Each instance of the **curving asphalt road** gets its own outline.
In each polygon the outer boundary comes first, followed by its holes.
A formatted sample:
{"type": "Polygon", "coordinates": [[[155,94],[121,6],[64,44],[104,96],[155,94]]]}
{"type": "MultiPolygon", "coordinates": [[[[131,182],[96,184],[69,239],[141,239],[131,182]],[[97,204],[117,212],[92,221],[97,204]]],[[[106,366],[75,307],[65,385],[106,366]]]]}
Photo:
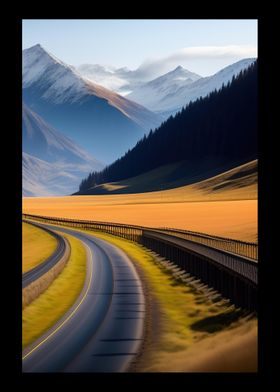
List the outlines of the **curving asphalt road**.
{"type": "Polygon", "coordinates": [[[22,288],[24,288],[39,278],[51,269],[54,265],[60,261],[66,251],[67,247],[66,239],[62,236],[51,230],[47,229],[44,225],[31,222],[24,220],[23,221],[33,225],[33,226],[38,227],[44,230],[49,234],[54,237],[57,241],[57,246],[53,254],[44,261],[35,267],[30,270],[26,272],[22,275],[22,288]]]}
{"type": "MultiPolygon", "coordinates": [[[[56,227],[55,230],[73,235],[84,243],[87,251],[87,275],[85,284],[81,294],[75,303],[59,322],[23,352],[22,368],[23,372],[122,372],[127,371],[139,352],[143,338],[145,311],[145,302],[141,282],[131,261],[123,251],[107,242],[90,235],[66,228],[56,227]]],[[[43,226],[53,230],[53,226],[44,225],[43,226]]]]}

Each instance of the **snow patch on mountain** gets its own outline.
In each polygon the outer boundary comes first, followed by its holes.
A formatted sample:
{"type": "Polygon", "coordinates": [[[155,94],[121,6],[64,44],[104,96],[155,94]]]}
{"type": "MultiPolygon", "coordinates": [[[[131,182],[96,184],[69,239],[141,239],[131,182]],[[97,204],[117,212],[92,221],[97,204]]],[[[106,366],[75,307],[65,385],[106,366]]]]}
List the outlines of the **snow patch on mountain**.
{"type": "Polygon", "coordinates": [[[201,76],[195,73],[189,71],[181,66],[178,66],[173,70],[143,85],[126,96],[132,100],[139,103],[141,102],[145,102],[145,105],[152,110],[161,110],[162,108],[158,103],[167,96],[174,95],[176,94],[178,90],[185,86],[187,86],[200,79],[201,79],[201,76]]]}
{"type": "Polygon", "coordinates": [[[87,94],[87,90],[83,79],[74,68],[64,63],[48,52],[38,44],[30,48],[23,51],[23,88],[27,88],[37,83],[40,83],[40,87],[44,90],[43,97],[47,99],[52,99],[57,103],[61,103],[67,101],[74,102],[79,100],[87,94]]]}
{"type": "MultiPolygon", "coordinates": [[[[77,69],[62,62],[39,45],[36,45],[23,51],[23,90],[31,90],[31,97],[34,93],[45,100],[55,104],[74,103],[80,105],[94,97],[98,97],[106,100],[108,104],[115,107],[127,117],[131,119],[138,125],[146,131],[160,124],[161,117],[137,103],[128,100],[115,92],[95,83],[84,75],[83,77],[77,69]]],[[[94,72],[110,74],[114,71],[100,66],[93,66],[94,72]]],[[[120,69],[115,71],[121,74],[125,73],[129,74],[130,70],[120,69]]],[[[95,80],[99,81],[98,76],[95,80]]]]}
{"type": "Polygon", "coordinates": [[[223,84],[226,84],[232,80],[232,77],[237,75],[243,70],[249,67],[256,59],[251,58],[249,59],[244,59],[225,68],[213,75],[208,77],[200,77],[197,75],[192,73],[188,74],[189,71],[185,70],[181,67],[178,67],[174,70],[164,75],[145,84],[128,95],[128,98],[133,100],[141,104],[145,104],[148,108],[162,114],[166,118],[171,114],[175,113],[190,102],[202,97],[204,97],[216,89],[220,89],[223,84]]]}
{"type": "Polygon", "coordinates": [[[122,91],[123,87],[128,87],[128,81],[124,79],[117,74],[116,75],[116,70],[112,67],[107,67],[96,64],[91,65],[89,64],[84,64],[77,67],[78,72],[85,78],[90,81],[100,85],[108,89],[118,92],[122,91]]]}
{"type": "Polygon", "coordinates": [[[91,82],[96,83],[125,97],[136,88],[140,87],[144,83],[148,80],[143,80],[139,75],[137,70],[133,71],[126,67],[118,68],[96,64],[83,64],[76,67],[77,71],[85,78],[91,82]]]}

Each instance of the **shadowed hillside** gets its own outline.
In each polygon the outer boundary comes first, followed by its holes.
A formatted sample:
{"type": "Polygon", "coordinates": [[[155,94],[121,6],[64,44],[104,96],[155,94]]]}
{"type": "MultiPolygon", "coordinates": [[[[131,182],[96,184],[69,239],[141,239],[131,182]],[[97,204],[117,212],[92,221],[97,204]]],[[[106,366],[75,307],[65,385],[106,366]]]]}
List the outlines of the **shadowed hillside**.
{"type": "Polygon", "coordinates": [[[193,169],[189,167],[188,162],[182,162],[163,166],[138,176],[125,180],[97,185],[84,192],[84,194],[100,195],[127,194],[145,193],[152,192],[161,194],[161,201],[166,199],[167,194],[176,198],[176,195],[184,196],[184,200],[187,196],[192,196],[194,192],[201,197],[208,194],[219,196],[223,197],[224,193],[240,189],[240,195],[245,196],[248,192],[248,187],[253,187],[255,196],[257,191],[257,159],[248,163],[233,168],[210,166],[207,170],[201,171],[199,166],[193,169]]]}

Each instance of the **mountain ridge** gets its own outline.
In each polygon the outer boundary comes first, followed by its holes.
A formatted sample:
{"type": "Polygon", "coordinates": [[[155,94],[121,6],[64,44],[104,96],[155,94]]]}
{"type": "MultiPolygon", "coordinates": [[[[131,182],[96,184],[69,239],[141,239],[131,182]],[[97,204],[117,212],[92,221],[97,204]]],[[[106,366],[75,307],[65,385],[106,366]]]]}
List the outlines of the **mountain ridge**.
{"type": "Polygon", "coordinates": [[[201,171],[206,170],[212,165],[217,167],[234,163],[256,159],[257,154],[257,62],[254,63],[242,72],[226,86],[224,84],[220,90],[212,92],[206,97],[192,102],[174,116],[163,122],[161,126],[147,136],[144,136],[133,148],[120,158],[100,172],[92,172],[80,185],[80,194],[97,185],[119,181],[131,178],[149,171],[161,166],[187,160],[190,167],[202,167],[201,171]]]}
{"type": "Polygon", "coordinates": [[[27,105],[55,127],[87,149],[98,159],[108,163],[123,153],[148,131],[161,123],[162,119],[160,115],[155,114],[142,106],[85,79],[77,72],[75,68],[64,63],[43,49],[39,44],[23,51],[23,98],[27,105]],[[91,148],[92,141],[96,143],[91,148]]]}
{"type": "Polygon", "coordinates": [[[94,165],[98,171],[104,168],[104,164],[98,161],[87,152],[68,138],[48,124],[36,113],[29,109],[27,105],[23,102],[22,129],[23,163],[23,193],[34,196],[70,194],[75,190],[84,175],[85,176],[94,165]]]}
{"type": "Polygon", "coordinates": [[[176,69],[139,87],[139,88],[126,96],[129,98],[140,103],[146,100],[146,106],[152,110],[162,113],[166,119],[171,112],[173,114],[191,101],[193,101],[201,97],[205,97],[209,93],[222,87],[222,85],[230,82],[233,76],[237,76],[240,71],[249,67],[256,59],[243,59],[222,69],[213,75],[206,77],[199,77],[199,75],[192,73],[190,73],[198,77],[194,80],[189,81],[184,79],[178,83],[172,83],[172,78],[170,82],[167,77],[174,75],[174,81],[176,81],[176,69]],[[162,88],[162,81],[168,85],[164,88],[162,88]],[[168,111],[168,115],[163,114],[168,111]],[[148,95],[149,99],[145,100],[148,95]]]}

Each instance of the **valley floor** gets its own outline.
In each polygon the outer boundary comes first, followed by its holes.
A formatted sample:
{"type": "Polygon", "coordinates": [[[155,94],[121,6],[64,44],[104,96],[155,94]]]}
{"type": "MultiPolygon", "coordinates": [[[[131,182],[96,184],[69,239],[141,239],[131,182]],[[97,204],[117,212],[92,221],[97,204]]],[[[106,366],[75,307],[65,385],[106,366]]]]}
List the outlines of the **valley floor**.
{"type": "MultiPolygon", "coordinates": [[[[86,195],[59,197],[51,197],[23,198],[23,213],[78,219],[140,225],[151,227],[165,227],[185,229],[247,241],[257,241],[257,160],[255,160],[205,180],[167,190],[148,192],[114,194],[116,186],[125,187],[124,183],[105,184],[107,194],[86,195]]],[[[132,192],[134,183],[140,184],[155,183],[158,174],[153,176],[150,172],[128,181],[132,192]]]]}
{"type": "Polygon", "coordinates": [[[246,241],[257,241],[257,200],[220,201],[161,203],[137,202],[132,194],[130,201],[128,195],[116,195],[114,196],[80,196],[37,198],[23,198],[23,212],[25,213],[49,216],[101,221],[124,223],[154,227],[165,227],[178,228],[196,231],[238,239],[246,241]]]}

